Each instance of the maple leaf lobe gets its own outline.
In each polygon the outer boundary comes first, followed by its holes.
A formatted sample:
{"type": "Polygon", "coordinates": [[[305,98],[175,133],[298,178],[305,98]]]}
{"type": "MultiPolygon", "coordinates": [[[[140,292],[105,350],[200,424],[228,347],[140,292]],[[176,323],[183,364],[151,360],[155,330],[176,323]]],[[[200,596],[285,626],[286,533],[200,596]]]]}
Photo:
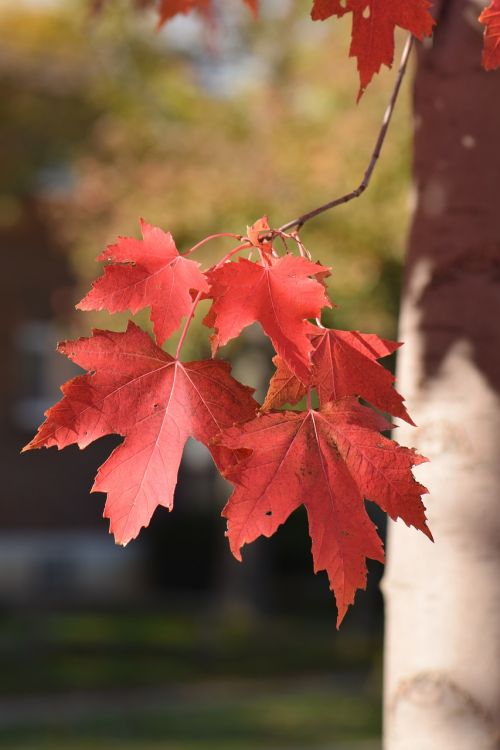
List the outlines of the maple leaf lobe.
{"type": "Polygon", "coordinates": [[[271,340],[276,350],[301,380],[308,380],[312,345],[307,334],[314,328],[307,319],[318,317],[322,308],[331,306],[323,285],[315,278],[318,271],[318,265],[304,258],[288,254],[280,258],[269,258],[266,266],[241,258],[235,263],[228,263],[207,273],[211,286],[208,296],[213,299],[213,304],[204,320],[204,324],[215,329],[213,340],[215,350],[237,336],[247,326],[258,321],[271,340]]]}
{"type": "Polygon", "coordinates": [[[56,446],[60,448],[75,442],[82,448],[106,434],[119,434],[125,438],[98,470],[93,490],[108,492],[104,514],[110,521],[110,529],[118,543],[126,543],[136,536],[142,527],[148,524],[158,504],[171,508],[183,448],[188,437],[193,437],[210,447],[213,439],[222,429],[238,421],[250,419],[258,406],[252,396],[252,389],[238,383],[230,374],[230,366],[224,362],[211,360],[182,363],[161,350],[145,332],[130,322],[127,331],[123,333],[96,330],[91,338],[62,343],[60,350],[89,372],[71,380],[63,386],[63,399],[48,411],[46,420],[26,449],[56,446]]]}
{"type": "Polygon", "coordinates": [[[111,245],[98,257],[98,261],[107,261],[103,275],[93,283],[90,291],[76,307],[81,310],[107,310],[112,313],[130,310],[133,314],[147,307],[151,307],[151,318],[157,341],[161,344],[178,328],[183,317],[189,314],[192,304],[191,290],[207,292],[209,288],[207,280],[198,263],[180,255],[170,234],[141,220],[142,240],[121,236],[115,244],[111,245]]]}
{"type": "Polygon", "coordinates": [[[381,410],[403,419],[413,425],[413,423],[403,403],[403,399],[393,386],[394,376],[375,360],[393,353],[399,347],[399,343],[382,339],[374,334],[363,334],[356,331],[346,331],[316,327],[311,339],[313,345],[312,366],[309,383],[302,384],[279,357],[274,359],[277,369],[271,381],[262,409],[278,408],[286,403],[295,404],[307,393],[307,385],[316,387],[321,405],[349,396],[359,396],[381,410]]]}
{"type": "Polygon", "coordinates": [[[429,11],[431,4],[428,0],[347,0],[343,3],[338,0],[314,0],[311,16],[313,20],[325,20],[334,15],[339,17],[352,12],[352,35],[349,55],[356,58],[360,81],[358,100],[375,74],[379,72],[381,65],[392,66],[395,48],[394,33],[396,27],[407,30],[420,40],[425,36],[430,36],[435,22],[429,11]]]}
{"type": "Polygon", "coordinates": [[[412,476],[411,468],[424,460],[412,451],[398,446],[378,432],[388,426],[382,417],[350,398],[324,406],[320,411],[294,412],[277,412],[263,415],[242,425],[224,430],[219,441],[228,448],[253,450],[250,455],[226,470],[226,476],[236,487],[223,513],[228,522],[227,533],[233,554],[240,559],[242,546],[261,536],[271,536],[296,508],[303,504],[308,514],[315,573],[325,569],[337,601],[339,625],[357,590],[366,586],[366,557],[383,561],[382,544],[365,509],[364,497],[376,502],[394,518],[401,518],[430,536],[421,497],[426,491],[412,476]]]}

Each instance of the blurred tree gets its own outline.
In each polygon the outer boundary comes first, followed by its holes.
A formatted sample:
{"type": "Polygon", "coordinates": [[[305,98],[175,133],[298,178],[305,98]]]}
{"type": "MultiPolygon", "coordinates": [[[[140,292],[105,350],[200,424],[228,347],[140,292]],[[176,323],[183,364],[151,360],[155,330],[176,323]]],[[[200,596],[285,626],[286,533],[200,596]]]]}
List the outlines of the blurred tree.
{"type": "MultiPolygon", "coordinates": [[[[66,248],[84,290],[97,271],[93,260],[104,245],[119,234],[137,233],[139,215],[172,231],[181,248],[216,230],[240,231],[265,212],[276,225],[332,194],[351,188],[364,168],[391,84],[388,76],[377,81],[361,112],[354,107],[355,71],[343,55],[334,61],[332,40],[347,33],[347,27],[311,24],[303,8],[286,7],[278,17],[250,24],[242,4],[242,18],[227,37],[235,40],[215,53],[191,39],[202,32],[194,19],[181,19],[155,36],[151,18],[131,15],[129,6],[109,3],[97,18],[86,16],[79,2],[52,6],[10,8],[0,14],[0,26],[5,43],[0,60],[3,91],[1,111],[4,133],[2,153],[6,167],[0,178],[0,202],[9,221],[13,216],[11,208],[21,194],[35,193],[62,246],[66,248]],[[277,31],[287,44],[276,44],[277,31]],[[317,76],[319,70],[330,70],[332,75],[317,76]]],[[[304,237],[317,259],[334,265],[333,298],[342,306],[334,312],[336,325],[377,331],[384,336],[395,332],[403,234],[406,222],[407,137],[403,107],[373,188],[371,201],[337,212],[333,235],[327,218],[308,227],[304,237]]]]}

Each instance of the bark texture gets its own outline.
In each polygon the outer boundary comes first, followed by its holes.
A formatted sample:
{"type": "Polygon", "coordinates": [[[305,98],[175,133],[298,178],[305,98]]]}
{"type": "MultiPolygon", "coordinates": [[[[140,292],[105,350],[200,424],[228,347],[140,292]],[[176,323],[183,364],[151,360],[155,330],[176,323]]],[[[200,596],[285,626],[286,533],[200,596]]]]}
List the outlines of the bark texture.
{"type": "Polygon", "coordinates": [[[500,75],[480,70],[481,34],[473,21],[478,7],[464,0],[446,0],[438,7],[438,24],[433,46],[420,50],[414,91],[415,143],[414,170],[415,208],[409,244],[399,337],[405,342],[398,364],[398,386],[408,399],[409,410],[419,427],[398,429],[397,440],[415,447],[432,461],[417,471],[418,478],[431,490],[426,502],[435,545],[401,523],[391,524],[388,543],[388,565],[384,582],[387,616],[385,682],[385,750],[491,750],[500,748],[500,75]]]}

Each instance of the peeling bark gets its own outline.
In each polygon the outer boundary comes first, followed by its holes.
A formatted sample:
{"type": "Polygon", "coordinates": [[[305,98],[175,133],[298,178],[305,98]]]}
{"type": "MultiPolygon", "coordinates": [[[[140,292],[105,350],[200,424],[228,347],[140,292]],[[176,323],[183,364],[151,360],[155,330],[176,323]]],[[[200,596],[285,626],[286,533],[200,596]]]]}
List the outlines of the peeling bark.
{"type": "Polygon", "coordinates": [[[400,523],[391,525],[388,544],[388,564],[384,585],[387,613],[385,686],[385,750],[492,750],[500,748],[500,74],[487,74],[480,69],[481,36],[471,19],[471,4],[462,0],[446,0],[439,5],[439,21],[433,46],[420,50],[414,96],[415,130],[414,184],[416,204],[410,237],[399,335],[405,342],[398,364],[398,386],[408,399],[408,407],[419,428],[398,428],[398,440],[414,446],[432,461],[418,469],[418,479],[428,486],[429,525],[436,541],[434,545],[400,523]]]}

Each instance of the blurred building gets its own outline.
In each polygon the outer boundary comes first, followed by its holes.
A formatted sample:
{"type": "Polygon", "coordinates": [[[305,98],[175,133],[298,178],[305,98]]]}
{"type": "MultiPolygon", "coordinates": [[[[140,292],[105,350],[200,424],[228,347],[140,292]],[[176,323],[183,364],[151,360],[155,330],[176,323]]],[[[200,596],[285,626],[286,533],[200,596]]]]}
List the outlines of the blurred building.
{"type": "Polygon", "coordinates": [[[118,599],[136,590],[141,577],[140,548],[123,555],[105,532],[105,524],[100,518],[101,498],[89,494],[92,470],[103,454],[103,448],[97,446],[82,454],[74,449],[59,453],[54,450],[20,454],[21,447],[30,440],[43,418],[43,412],[59,398],[59,385],[75,373],[76,367],[55,352],[57,340],[69,334],[74,284],[65,256],[57,246],[42,218],[36,200],[26,199],[16,203],[17,220],[0,227],[0,242],[3,272],[0,278],[0,333],[3,356],[0,374],[0,472],[2,476],[0,550],[0,603],[30,601],[35,597],[64,600],[81,599],[82,595],[93,598],[118,599]]]}

